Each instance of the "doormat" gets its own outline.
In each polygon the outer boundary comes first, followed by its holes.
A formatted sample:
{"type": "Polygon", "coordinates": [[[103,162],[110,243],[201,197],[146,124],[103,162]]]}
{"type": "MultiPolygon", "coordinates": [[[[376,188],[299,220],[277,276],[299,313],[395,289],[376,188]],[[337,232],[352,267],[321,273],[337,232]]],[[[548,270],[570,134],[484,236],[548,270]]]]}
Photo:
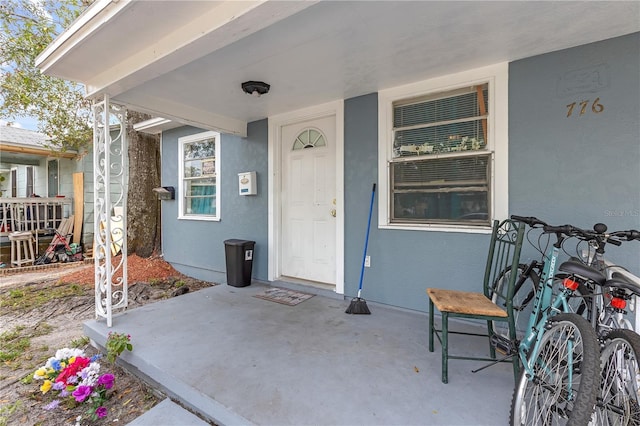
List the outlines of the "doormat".
{"type": "Polygon", "coordinates": [[[261,294],[254,295],[254,297],[275,302],[286,305],[290,306],[294,306],[314,296],[313,294],[309,294],[286,289],[278,288],[274,287],[266,290],[261,294]]]}

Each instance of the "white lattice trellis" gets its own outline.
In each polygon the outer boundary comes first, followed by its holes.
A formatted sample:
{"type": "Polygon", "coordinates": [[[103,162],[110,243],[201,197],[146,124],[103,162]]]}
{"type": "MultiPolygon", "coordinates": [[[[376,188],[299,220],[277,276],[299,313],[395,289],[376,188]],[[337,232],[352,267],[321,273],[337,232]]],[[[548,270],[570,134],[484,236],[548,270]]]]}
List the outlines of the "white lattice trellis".
{"type": "Polygon", "coordinates": [[[126,208],[128,171],[126,130],[126,110],[122,107],[110,104],[108,95],[105,95],[103,101],[93,103],[94,123],[94,250],[95,284],[95,303],[96,317],[106,318],[108,328],[112,326],[112,315],[114,311],[126,308],[128,303],[127,280],[126,208]],[[122,254],[116,263],[116,256],[119,250],[122,254]]]}

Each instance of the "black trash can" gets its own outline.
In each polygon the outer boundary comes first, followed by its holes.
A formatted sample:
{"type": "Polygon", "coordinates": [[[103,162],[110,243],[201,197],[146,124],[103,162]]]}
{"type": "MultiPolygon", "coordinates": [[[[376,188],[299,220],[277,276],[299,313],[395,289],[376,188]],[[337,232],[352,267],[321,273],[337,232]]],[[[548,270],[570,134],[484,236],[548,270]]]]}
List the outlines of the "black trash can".
{"type": "Polygon", "coordinates": [[[236,287],[243,287],[251,284],[253,254],[255,242],[246,240],[234,239],[224,240],[225,248],[227,279],[227,284],[236,287]]]}

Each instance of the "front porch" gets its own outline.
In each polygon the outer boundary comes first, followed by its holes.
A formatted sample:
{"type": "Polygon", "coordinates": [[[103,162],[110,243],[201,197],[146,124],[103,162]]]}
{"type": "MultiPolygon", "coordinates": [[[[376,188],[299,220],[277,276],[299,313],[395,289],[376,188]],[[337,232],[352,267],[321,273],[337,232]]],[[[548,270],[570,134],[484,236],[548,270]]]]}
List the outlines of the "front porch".
{"type": "MultiPolygon", "coordinates": [[[[72,212],[73,198],[62,197],[24,197],[4,198],[0,199],[0,261],[11,267],[11,249],[8,236],[13,232],[30,232],[34,237],[35,244],[34,249],[37,257],[44,252],[53,238],[54,232],[65,218],[73,217],[72,212]]],[[[76,242],[80,242],[80,233],[82,225],[82,216],[79,216],[78,221],[73,220],[77,231],[76,242]]]]}
{"type": "MultiPolygon", "coordinates": [[[[113,331],[131,334],[134,350],[123,354],[121,359],[131,370],[153,382],[182,405],[219,424],[324,424],[328,425],[373,424],[433,425],[504,424],[508,419],[514,383],[510,364],[501,364],[473,375],[469,371],[481,364],[452,360],[449,371],[450,384],[441,384],[439,346],[433,354],[428,352],[427,315],[388,307],[368,302],[372,315],[350,315],[343,313],[350,302],[330,294],[318,295],[295,306],[288,306],[252,297],[269,287],[255,282],[250,287],[236,288],[224,284],[152,304],[114,316],[113,327],[109,329],[103,319],[85,322],[85,333],[99,346],[105,346],[107,333],[113,331]]],[[[462,337],[462,341],[452,341],[452,347],[460,351],[478,351],[487,346],[486,340],[462,337]]],[[[168,425],[171,417],[163,417],[168,425]]]]}

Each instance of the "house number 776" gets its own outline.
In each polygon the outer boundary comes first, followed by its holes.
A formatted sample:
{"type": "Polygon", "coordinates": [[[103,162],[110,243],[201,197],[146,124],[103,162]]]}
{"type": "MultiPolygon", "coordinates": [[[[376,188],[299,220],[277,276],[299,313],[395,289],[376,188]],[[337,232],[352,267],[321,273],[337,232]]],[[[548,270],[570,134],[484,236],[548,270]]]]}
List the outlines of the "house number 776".
{"type": "MultiPolygon", "coordinates": [[[[568,108],[567,113],[567,117],[571,116],[577,104],[579,107],[579,114],[580,116],[584,115],[587,110],[588,105],[589,107],[590,100],[584,100],[578,103],[574,102],[565,106],[568,108]]],[[[598,96],[591,105],[591,111],[596,114],[601,112],[604,110],[604,106],[600,103],[600,99],[598,96]]]]}

